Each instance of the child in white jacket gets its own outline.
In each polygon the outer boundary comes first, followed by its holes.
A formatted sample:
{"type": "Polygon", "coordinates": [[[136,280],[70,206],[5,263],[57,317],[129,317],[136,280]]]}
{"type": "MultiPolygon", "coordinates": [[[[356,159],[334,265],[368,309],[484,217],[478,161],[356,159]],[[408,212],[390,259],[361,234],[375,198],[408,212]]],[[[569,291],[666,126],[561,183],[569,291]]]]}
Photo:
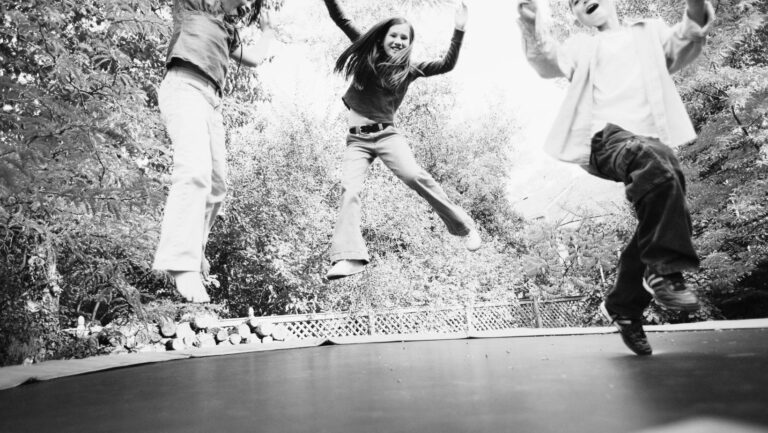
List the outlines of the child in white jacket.
{"type": "Polygon", "coordinates": [[[686,284],[681,272],[698,269],[699,261],[691,240],[691,220],[685,196],[685,178],[672,148],[696,138],[692,125],[670,75],[693,61],[701,51],[714,16],[713,6],[704,0],[687,0],[687,8],[681,22],[671,27],[659,20],[643,20],[624,26],[619,21],[614,0],[568,0],[572,11],[581,24],[598,29],[595,35],[576,34],[560,45],[548,33],[541,0],[523,0],[518,7],[526,55],[530,64],[544,78],[566,77],[570,82],[565,99],[544,146],[546,152],[560,160],[578,164],[594,176],[625,183],[627,199],[632,203],[639,223],[634,235],[621,254],[616,282],[601,305],[601,310],[618,328],[626,345],[638,355],[650,355],[652,351],[642,327],[642,315],[653,297],[663,307],[683,311],[696,311],[699,307],[699,300],[686,284]]]}

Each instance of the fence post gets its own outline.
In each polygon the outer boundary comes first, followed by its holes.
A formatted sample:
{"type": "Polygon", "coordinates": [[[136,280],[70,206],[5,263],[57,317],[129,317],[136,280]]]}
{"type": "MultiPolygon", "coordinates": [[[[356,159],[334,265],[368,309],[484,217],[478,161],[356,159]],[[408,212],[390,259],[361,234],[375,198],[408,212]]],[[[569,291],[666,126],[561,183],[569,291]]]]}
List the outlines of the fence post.
{"type": "Polygon", "coordinates": [[[533,300],[533,309],[535,321],[535,327],[538,328],[542,328],[542,320],[540,310],[540,304],[539,297],[534,295],[533,300]]]}
{"type": "Polygon", "coordinates": [[[375,314],[373,310],[369,310],[368,314],[369,320],[369,335],[372,335],[376,333],[376,328],[375,330],[376,325],[375,320],[375,314]]]}
{"type": "Polygon", "coordinates": [[[467,333],[473,333],[475,330],[473,319],[474,311],[473,306],[470,304],[465,307],[465,312],[467,323],[467,333]]]}

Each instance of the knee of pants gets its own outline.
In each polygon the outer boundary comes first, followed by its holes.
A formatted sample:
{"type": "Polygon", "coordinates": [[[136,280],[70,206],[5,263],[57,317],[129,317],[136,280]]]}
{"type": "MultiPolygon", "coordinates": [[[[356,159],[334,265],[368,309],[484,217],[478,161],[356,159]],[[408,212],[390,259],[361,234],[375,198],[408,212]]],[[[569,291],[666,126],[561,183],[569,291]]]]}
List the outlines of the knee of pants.
{"type": "Polygon", "coordinates": [[[364,179],[354,178],[356,179],[342,179],[341,184],[342,196],[346,196],[350,195],[355,196],[359,196],[363,188],[363,183],[364,179]]]}
{"type": "Polygon", "coordinates": [[[204,190],[210,194],[212,187],[212,182],[210,169],[206,169],[203,167],[174,167],[173,175],[171,176],[172,186],[189,186],[197,189],[204,190]]]}
{"type": "Polygon", "coordinates": [[[411,173],[406,173],[401,175],[401,178],[406,185],[413,189],[417,189],[422,186],[427,186],[436,183],[432,176],[424,170],[422,169],[411,173]]]}
{"type": "Polygon", "coordinates": [[[214,182],[211,187],[209,195],[209,202],[214,203],[222,202],[226,195],[228,190],[227,186],[225,182],[214,182]]]}
{"type": "Polygon", "coordinates": [[[628,168],[629,176],[626,193],[629,200],[634,203],[638,201],[649,192],[661,187],[676,188],[678,185],[684,189],[684,178],[672,150],[666,146],[649,144],[643,141],[632,144],[634,159],[628,168]]]}
{"type": "Polygon", "coordinates": [[[342,192],[340,200],[342,207],[354,203],[359,203],[362,190],[362,185],[353,184],[349,185],[345,185],[343,182],[342,187],[342,192]]]}

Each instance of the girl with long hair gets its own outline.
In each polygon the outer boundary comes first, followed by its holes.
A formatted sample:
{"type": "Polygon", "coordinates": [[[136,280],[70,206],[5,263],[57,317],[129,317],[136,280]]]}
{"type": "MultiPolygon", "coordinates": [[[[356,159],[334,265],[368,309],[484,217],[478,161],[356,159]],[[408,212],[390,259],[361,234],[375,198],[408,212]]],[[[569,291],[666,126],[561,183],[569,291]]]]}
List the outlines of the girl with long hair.
{"type": "Polygon", "coordinates": [[[330,251],[332,266],[326,276],[329,280],[341,278],[363,271],[370,259],[360,228],[360,194],[367,169],[377,156],[399,178],[426,200],[445,223],[450,234],[465,237],[465,245],[471,252],[480,248],[481,239],[469,215],[451,201],[437,182],[417,163],[405,137],[394,126],[394,116],[404,97],[410,84],[416,79],[445,73],[453,69],[457,60],[467,20],[467,7],[463,2],[456,8],[455,29],[448,52],[441,59],[428,62],[411,62],[411,49],[415,31],[407,19],[396,17],[381,21],[363,34],[346,16],[336,0],[324,0],[332,19],[353,43],[337,59],[335,70],[353,81],[342,99],[349,110],[347,144],[342,163],[342,200],[330,251]]]}
{"type": "Polygon", "coordinates": [[[153,265],[154,269],[168,271],[175,280],[177,291],[187,300],[193,302],[210,302],[209,297],[203,285],[201,273],[207,264],[203,255],[207,238],[226,194],[226,164],[225,135],[222,116],[222,93],[230,58],[247,67],[256,66],[264,57],[274,35],[267,14],[261,16],[262,0],[173,0],[173,31],[167,52],[165,76],[158,91],[158,105],[173,147],[173,172],[161,228],[161,234],[153,265]],[[263,36],[255,45],[241,46],[238,30],[240,26],[253,24],[260,19],[263,36]]]}

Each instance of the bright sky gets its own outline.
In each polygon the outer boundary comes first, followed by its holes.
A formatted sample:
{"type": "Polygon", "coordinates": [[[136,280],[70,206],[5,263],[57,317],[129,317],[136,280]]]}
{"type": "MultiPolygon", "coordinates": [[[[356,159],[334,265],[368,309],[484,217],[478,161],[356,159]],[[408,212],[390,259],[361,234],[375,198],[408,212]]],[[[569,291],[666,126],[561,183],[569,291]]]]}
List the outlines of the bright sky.
{"type": "MultiPolygon", "coordinates": [[[[451,73],[458,100],[456,116],[471,120],[473,116],[482,116],[489,100],[503,100],[522,130],[509,139],[515,162],[510,168],[509,199],[518,211],[529,218],[544,217],[556,219],[583,205],[594,210],[608,207],[623,200],[622,185],[594,178],[578,167],[556,161],[540,149],[564,95],[564,83],[541,79],[528,64],[523,55],[513,0],[467,0],[469,19],[458,65],[451,73]]],[[[340,31],[330,22],[321,0],[290,0],[274,19],[295,39],[289,44],[281,44],[274,50],[275,60],[261,69],[262,78],[273,95],[273,100],[300,98],[302,104],[313,104],[318,112],[336,113],[345,107],[338,101],[346,86],[339,77],[336,88],[328,89],[330,64],[320,70],[310,59],[318,57],[301,40],[309,31],[313,36],[337,38],[340,31]],[[307,26],[308,20],[323,19],[324,23],[307,26]]],[[[393,15],[404,15],[412,22],[417,33],[413,57],[420,60],[424,45],[447,44],[453,28],[454,8],[446,7],[438,10],[421,11],[393,11],[393,15]]],[[[351,17],[364,22],[363,17],[351,17]]],[[[342,4],[355,0],[342,0],[342,4]]]]}

